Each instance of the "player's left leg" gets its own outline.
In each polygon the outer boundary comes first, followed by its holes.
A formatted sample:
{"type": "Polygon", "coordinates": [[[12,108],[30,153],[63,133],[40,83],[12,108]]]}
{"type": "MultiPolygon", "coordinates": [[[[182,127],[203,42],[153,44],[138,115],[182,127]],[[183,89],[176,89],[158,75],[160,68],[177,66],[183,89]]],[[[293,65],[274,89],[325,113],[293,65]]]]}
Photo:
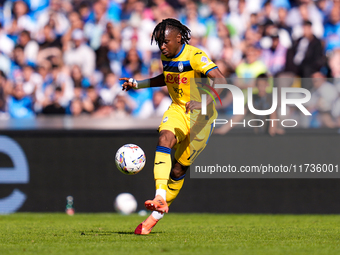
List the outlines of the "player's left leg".
{"type": "Polygon", "coordinates": [[[162,212],[160,213],[168,212],[168,207],[166,200],[167,185],[172,167],[171,164],[171,149],[176,145],[181,143],[184,139],[186,140],[189,133],[189,118],[185,114],[182,108],[177,105],[171,105],[167,111],[165,112],[161,123],[159,127],[159,136],[158,145],[156,149],[154,165],[154,176],[156,187],[156,197],[152,200],[148,200],[145,202],[145,206],[148,210],[162,212]]]}
{"type": "Polygon", "coordinates": [[[154,176],[156,187],[156,197],[152,200],[147,200],[145,203],[145,207],[149,210],[153,211],[157,211],[161,213],[168,213],[168,206],[166,202],[166,197],[167,185],[171,169],[171,148],[176,144],[177,140],[174,133],[168,130],[162,130],[160,133],[158,144],[156,151],[154,165],[154,176]]]}

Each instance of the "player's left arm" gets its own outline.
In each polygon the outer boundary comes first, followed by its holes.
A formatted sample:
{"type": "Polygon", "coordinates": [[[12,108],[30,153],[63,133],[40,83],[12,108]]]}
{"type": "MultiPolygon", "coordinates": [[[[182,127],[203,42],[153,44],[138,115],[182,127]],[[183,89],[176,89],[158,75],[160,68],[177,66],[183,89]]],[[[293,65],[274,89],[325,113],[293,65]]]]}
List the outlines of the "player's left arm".
{"type": "MultiPolygon", "coordinates": [[[[207,74],[208,77],[213,80],[213,87],[214,85],[215,84],[227,84],[227,82],[225,78],[221,72],[218,67],[215,68],[210,70],[207,74]]],[[[201,109],[201,102],[193,101],[193,100],[186,103],[186,113],[190,112],[188,111],[190,110],[191,112],[196,109],[201,109]]],[[[208,97],[207,100],[207,105],[210,105],[208,104],[212,103],[213,99],[212,97],[208,97]]],[[[220,89],[216,89],[217,94],[221,94],[220,93],[222,90],[222,88],[218,88],[220,89]]]]}

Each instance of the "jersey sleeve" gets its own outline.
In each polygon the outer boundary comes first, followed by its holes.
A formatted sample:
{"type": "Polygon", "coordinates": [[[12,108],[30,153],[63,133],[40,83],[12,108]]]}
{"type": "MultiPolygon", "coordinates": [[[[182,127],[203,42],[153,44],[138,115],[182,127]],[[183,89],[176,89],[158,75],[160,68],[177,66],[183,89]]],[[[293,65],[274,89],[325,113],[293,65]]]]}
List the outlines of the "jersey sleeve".
{"type": "Polygon", "coordinates": [[[203,73],[205,75],[207,75],[208,72],[216,68],[217,68],[216,64],[210,60],[210,59],[204,51],[199,50],[195,52],[194,52],[192,57],[190,61],[192,67],[195,71],[203,73]]]}

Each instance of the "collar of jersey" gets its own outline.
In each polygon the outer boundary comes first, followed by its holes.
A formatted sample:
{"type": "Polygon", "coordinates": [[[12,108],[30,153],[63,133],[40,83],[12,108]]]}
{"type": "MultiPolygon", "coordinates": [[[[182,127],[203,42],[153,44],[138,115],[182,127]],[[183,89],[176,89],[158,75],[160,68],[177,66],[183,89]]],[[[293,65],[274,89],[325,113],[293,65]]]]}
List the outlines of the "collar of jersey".
{"type": "Polygon", "coordinates": [[[174,55],[173,59],[179,57],[183,51],[185,46],[185,44],[183,44],[181,49],[179,53],[175,56],[174,55]]]}

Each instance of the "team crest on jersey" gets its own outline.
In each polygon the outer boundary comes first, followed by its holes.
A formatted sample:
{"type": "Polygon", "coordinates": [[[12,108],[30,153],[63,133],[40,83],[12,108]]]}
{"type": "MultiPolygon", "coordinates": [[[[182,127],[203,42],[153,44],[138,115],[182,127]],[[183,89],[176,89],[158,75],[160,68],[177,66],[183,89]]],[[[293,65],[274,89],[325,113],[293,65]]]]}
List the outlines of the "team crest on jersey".
{"type": "Polygon", "coordinates": [[[179,72],[182,72],[184,68],[183,63],[181,62],[178,63],[178,68],[179,72]]]}

